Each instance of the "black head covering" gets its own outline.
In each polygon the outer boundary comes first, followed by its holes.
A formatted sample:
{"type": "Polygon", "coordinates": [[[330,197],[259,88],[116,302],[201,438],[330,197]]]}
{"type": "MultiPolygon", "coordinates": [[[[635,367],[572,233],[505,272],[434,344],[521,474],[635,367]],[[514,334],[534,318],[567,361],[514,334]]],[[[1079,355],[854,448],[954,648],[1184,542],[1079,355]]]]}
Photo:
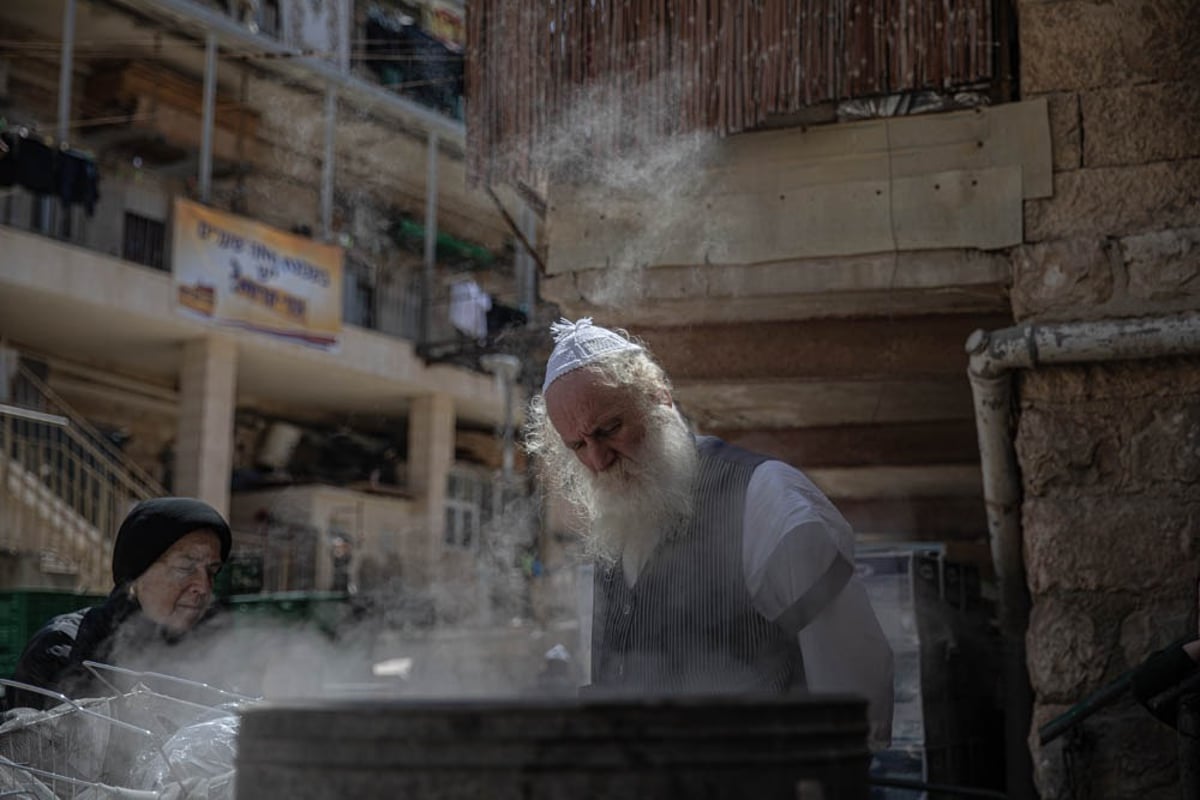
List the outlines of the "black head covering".
{"type": "Polygon", "coordinates": [[[119,586],[138,577],[178,540],[191,532],[206,529],[213,531],[220,538],[222,563],[228,558],[232,543],[232,538],[229,526],[219,513],[206,503],[192,498],[165,497],[147,500],[138,504],[123,521],[115,541],[112,565],[114,584],[119,586]]]}

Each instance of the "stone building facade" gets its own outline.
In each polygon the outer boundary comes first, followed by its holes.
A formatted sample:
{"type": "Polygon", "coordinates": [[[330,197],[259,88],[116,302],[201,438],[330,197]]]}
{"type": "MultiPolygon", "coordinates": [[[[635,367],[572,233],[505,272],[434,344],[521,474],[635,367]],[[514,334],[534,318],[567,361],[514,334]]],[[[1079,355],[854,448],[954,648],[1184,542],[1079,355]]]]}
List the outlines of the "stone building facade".
{"type": "MultiPolygon", "coordinates": [[[[1144,660],[1151,652],[1196,629],[1197,546],[1200,541],[1200,358],[1111,362],[1075,367],[1041,368],[1020,374],[1016,446],[1023,494],[1022,523],[1027,580],[1032,602],[1027,638],[1029,675],[1035,695],[1033,747],[1036,783],[1043,798],[1178,797],[1175,736],[1126,696],[1043,749],[1037,743],[1036,728],[1144,660]]],[[[1025,244],[1012,252],[1012,308],[1018,322],[1059,322],[1148,316],[1200,309],[1200,22],[1200,4],[1192,0],[1024,2],[1019,3],[1021,87],[1024,97],[1048,97],[1053,140],[1054,190],[1051,198],[1025,201],[1025,244]]]]}

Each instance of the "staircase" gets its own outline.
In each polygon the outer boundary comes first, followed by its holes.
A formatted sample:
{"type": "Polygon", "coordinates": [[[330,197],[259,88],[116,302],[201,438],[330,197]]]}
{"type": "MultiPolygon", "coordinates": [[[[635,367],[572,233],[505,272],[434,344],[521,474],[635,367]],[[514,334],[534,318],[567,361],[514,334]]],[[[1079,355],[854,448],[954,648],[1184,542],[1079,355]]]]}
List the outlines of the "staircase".
{"type": "Polygon", "coordinates": [[[29,369],[22,364],[13,379],[10,404],[0,404],[0,553],[20,557],[37,556],[41,573],[72,584],[80,592],[105,593],[112,587],[110,566],[113,542],[121,521],[137,501],[166,494],[165,489],[78,414],[29,369]]]}

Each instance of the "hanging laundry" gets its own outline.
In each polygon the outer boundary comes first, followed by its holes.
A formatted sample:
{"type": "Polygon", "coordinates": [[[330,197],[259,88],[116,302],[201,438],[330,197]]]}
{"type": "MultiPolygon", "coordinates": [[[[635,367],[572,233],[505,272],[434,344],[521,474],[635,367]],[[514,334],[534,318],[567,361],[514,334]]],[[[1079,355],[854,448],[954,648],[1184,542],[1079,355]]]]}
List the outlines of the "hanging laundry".
{"type": "Polygon", "coordinates": [[[492,298],[473,281],[464,280],[453,284],[450,288],[451,298],[449,315],[451,323],[460,332],[477,339],[486,339],[488,334],[488,312],[492,306],[492,298]]]}
{"type": "Polygon", "coordinates": [[[382,84],[452,117],[461,118],[464,89],[464,55],[461,49],[448,46],[420,27],[413,18],[403,14],[386,12],[373,6],[368,12],[366,23],[366,66],[374,72],[382,84]]]}
{"type": "Polygon", "coordinates": [[[0,187],[10,187],[16,185],[16,163],[17,159],[16,148],[16,135],[7,131],[0,134],[0,187]]]}
{"type": "Polygon", "coordinates": [[[94,215],[95,205],[99,198],[99,175],[94,161],[78,151],[64,150],[59,153],[58,166],[58,196],[66,205],[82,205],[88,217],[94,215]]]}
{"type": "Polygon", "coordinates": [[[13,131],[5,131],[0,136],[0,187],[19,186],[38,196],[50,195],[58,197],[65,205],[82,205],[89,216],[93,216],[99,196],[99,173],[95,161],[84,153],[71,149],[54,147],[34,134],[22,135],[13,131]]]}
{"type": "Polygon", "coordinates": [[[55,193],[55,149],[38,139],[31,136],[17,138],[16,182],[34,194],[43,195],[55,193]]]}
{"type": "Polygon", "coordinates": [[[513,328],[523,328],[528,322],[528,318],[525,312],[517,308],[493,302],[487,313],[487,324],[489,338],[494,338],[506,330],[513,328]]]}

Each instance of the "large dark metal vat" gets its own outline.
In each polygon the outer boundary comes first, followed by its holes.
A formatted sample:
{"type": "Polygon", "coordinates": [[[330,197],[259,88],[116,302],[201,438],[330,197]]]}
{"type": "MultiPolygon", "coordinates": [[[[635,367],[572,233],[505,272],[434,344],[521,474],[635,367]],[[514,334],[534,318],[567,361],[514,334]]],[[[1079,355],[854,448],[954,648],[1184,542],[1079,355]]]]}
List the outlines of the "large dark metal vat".
{"type": "Polygon", "coordinates": [[[860,800],[867,797],[866,703],[851,697],[699,697],[652,700],[565,700],[440,702],[380,701],[329,702],[305,705],[266,705],[245,713],[239,736],[237,797],[255,800],[336,798],[425,800],[457,798],[476,800],[632,800],[636,798],[860,800]]]}

